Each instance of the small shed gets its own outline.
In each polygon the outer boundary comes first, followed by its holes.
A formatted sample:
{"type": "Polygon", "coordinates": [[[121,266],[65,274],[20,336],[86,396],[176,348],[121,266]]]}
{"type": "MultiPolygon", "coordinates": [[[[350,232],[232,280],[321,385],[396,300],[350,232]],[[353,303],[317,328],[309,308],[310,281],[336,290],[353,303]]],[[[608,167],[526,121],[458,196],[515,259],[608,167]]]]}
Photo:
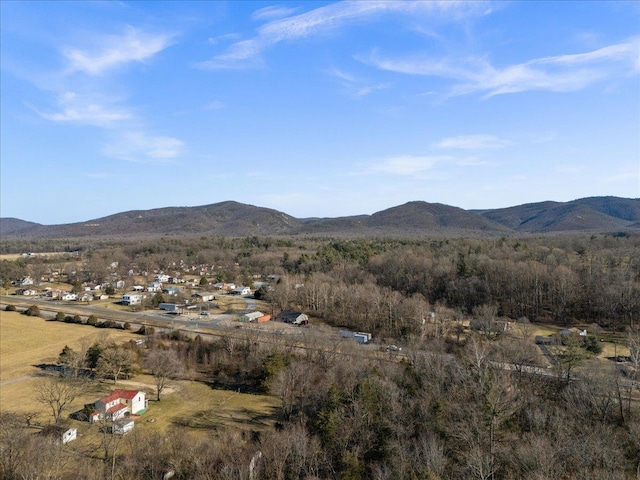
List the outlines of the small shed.
{"type": "Polygon", "coordinates": [[[69,429],[62,433],[62,443],[65,444],[72,441],[76,440],[77,436],[77,429],[73,428],[69,428],[69,429]]]}
{"type": "Polygon", "coordinates": [[[56,442],[62,442],[62,444],[66,444],[77,439],[77,429],[66,426],[60,425],[52,424],[46,426],[42,429],[41,434],[55,439],[56,442]]]}
{"type": "Polygon", "coordinates": [[[215,299],[216,294],[209,292],[199,292],[192,295],[192,296],[196,301],[203,302],[207,302],[215,299]]]}
{"type": "Polygon", "coordinates": [[[277,317],[278,320],[295,325],[304,325],[308,324],[309,319],[307,315],[303,313],[294,311],[284,310],[277,317]]]}
{"type": "Polygon", "coordinates": [[[359,332],[343,331],[339,331],[339,335],[343,338],[352,338],[358,342],[362,344],[366,344],[370,342],[372,338],[371,334],[367,332],[359,332]]]}
{"type": "Polygon", "coordinates": [[[248,323],[259,321],[257,320],[264,316],[263,312],[257,311],[253,311],[255,312],[250,312],[240,316],[238,320],[242,322],[250,322],[248,323]]]}
{"type": "Polygon", "coordinates": [[[353,337],[357,342],[362,344],[366,344],[370,342],[372,337],[370,333],[364,332],[355,332],[353,337]]]}
{"type": "Polygon", "coordinates": [[[165,311],[172,312],[179,312],[179,307],[177,304],[169,303],[159,303],[158,308],[165,311]]]}
{"type": "Polygon", "coordinates": [[[135,423],[134,419],[128,418],[124,418],[113,422],[112,433],[115,434],[123,435],[133,430],[135,423]]]}

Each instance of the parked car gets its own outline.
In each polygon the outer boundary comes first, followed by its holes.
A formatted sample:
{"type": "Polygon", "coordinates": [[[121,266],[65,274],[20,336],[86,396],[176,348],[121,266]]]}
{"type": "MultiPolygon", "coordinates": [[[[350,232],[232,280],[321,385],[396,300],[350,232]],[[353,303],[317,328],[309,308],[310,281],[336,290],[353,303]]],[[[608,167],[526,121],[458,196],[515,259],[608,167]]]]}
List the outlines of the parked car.
{"type": "Polygon", "coordinates": [[[386,350],[389,352],[401,352],[402,350],[402,348],[396,345],[391,344],[393,345],[387,345],[386,350]]]}

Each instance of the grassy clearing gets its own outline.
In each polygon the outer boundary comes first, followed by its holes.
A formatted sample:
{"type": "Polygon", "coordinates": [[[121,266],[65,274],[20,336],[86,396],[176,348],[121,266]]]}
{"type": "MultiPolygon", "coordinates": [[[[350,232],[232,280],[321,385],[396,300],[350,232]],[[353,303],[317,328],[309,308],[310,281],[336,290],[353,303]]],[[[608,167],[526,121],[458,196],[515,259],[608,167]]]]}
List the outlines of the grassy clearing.
{"type": "MultiPolygon", "coordinates": [[[[279,401],[272,396],[246,394],[230,391],[213,389],[202,383],[190,381],[173,381],[163,394],[161,402],[155,401],[155,385],[153,377],[146,375],[139,375],[128,380],[121,381],[116,385],[109,381],[88,382],[83,393],[73,403],[67,413],[79,410],[85,405],[107,394],[115,388],[139,389],[145,391],[150,400],[149,411],[137,419],[136,429],[163,432],[172,427],[184,428],[198,434],[209,434],[228,428],[240,430],[262,430],[273,426],[279,401]]],[[[121,342],[135,337],[132,333],[120,331],[98,331],[85,326],[55,322],[47,322],[40,318],[26,316],[13,312],[0,312],[0,351],[1,381],[5,382],[0,389],[0,410],[20,413],[37,412],[39,423],[49,423],[52,419],[51,413],[46,406],[37,401],[35,393],[42,372],[33,366],[42,363],[53,363],[64,346],[68,345],[72,348],[80,348],[83,343],[90,344],[101,334],[109,333],[109,338],[121,342]]],[[[96,425],[70,420],[71,424],[75,427],[88,444],[99,442],[101,436],[96,425]]]]}
{"type": "Polygon", "coordinates": [[[597,356],[600,358],[612,357],[617,356],[630,356],[630,351],[628,346],[619,343],[615,343],[605,341],[600,343],[603,348],[602,352],[597,356]]]}
{"type": "MultiPolygon", "coordinates": [[[[150,393],[149,411],[140,418],[141,423],[151,425],[159,431],[163,431],[170,427],[181,426],[197,431],[210,432],[225,428],[261,430],[273,426],[276,410],[280,402],[272,396],[246,394],[230,391],[213,389],[202,383],[185,381],[173,382],[174,392],[162,396],[161,402],[155,401],[153,390],[144,389],[150,393]]],[[[150,386],[153,378],[148,378],[150,386]]]]}
{"type": "Polygon", "coordinates": [[[36,373],[40,370],[33,365],[44,363],[54,363],[62,349],[67,345],[74,349],[80,349],[83,344],[90,346],[97,338],[108,334],[108,338],[118,342],[123,342],[137,337],[134,334],[120,330],[104,329],[99,330],[88,326],[46,321],[38,317],[30,317],[14,312],[1,311],[0,316],[0,381],[36,373]]]}

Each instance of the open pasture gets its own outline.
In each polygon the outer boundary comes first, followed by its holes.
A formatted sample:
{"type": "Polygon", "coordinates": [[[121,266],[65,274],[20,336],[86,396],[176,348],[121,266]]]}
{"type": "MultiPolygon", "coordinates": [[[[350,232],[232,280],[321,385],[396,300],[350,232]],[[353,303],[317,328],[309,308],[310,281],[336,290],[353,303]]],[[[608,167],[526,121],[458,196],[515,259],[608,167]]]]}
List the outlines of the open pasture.
{"type": "Polygon", "coordinates": [[[70,324],[53,321],[46,321],[42,318],[26,316],[16,312],[1,311],[0,316],[0,381],[3,382],[10,379],[33,374],[40,370],[34,365],[45,363],[55,363],[59,354],[66,344],[73,349],[78,350],[84,345],[88,347],[101,335],[120,343],[137,337],[132,333],[119,330],[107,329],[98,329],[83,325],[70,324]]]}
{"type": "MultiPolygon", "coordinates": [[[[76,398],[67,413],[81,409],[85,405],[107,394],[114,388],[139,389],[145,391],[149,400],[149,411],[138,419],[137,428],[143,430],[147,429],[162,432],[171,427],[186,428],[195,432],[210,433],[226,428],[245,430],[258,430],[272,426],[279,401],[272,396],[245,394],[233,391],[215,390],[202,383],[185,380],[171,382],[163,394],[161,402],[155,401],[155,386],[153,377],[149,375],[139,375],[128,380],[123,380],[114,385],[112,381],[97,381],[87,383],[82,394],[76,398]]],[[[38,413],[37,422],[48,423],[51,419],[49,408],[36,400],[36,389],[44,374],[36,365],[43,363],[55,363],[58,355],[65,345],[78,350],[84,345],[89,346],[101,335],[108,334],[108,338],[118,342],[123,342],[138,336],[128,332],[113,330],[98,330],[86,326],[47,321],[37,317],[28,317],[15,312],[1,311],[0,316],[0,410],[21,413],[31,412],[38,413]]],[[[73,421],[79,432],[91,438],[98,435],[97,428],[85,422],[73,421]]]]}

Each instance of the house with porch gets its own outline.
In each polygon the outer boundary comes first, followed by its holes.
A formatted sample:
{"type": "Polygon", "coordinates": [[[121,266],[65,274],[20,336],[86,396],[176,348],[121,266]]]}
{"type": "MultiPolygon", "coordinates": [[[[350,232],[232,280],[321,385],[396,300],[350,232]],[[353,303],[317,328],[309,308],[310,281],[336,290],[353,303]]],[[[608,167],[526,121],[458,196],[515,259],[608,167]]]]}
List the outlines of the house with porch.
{"type": "Polygon", "coordinates": [[[142,414],[148,409],[148,400],[144,391],[134,390],[116,389],[109,395],[98,400],[93,405],[93,410],[89,417],[89,422],[94,423],[104,419],[114,421],[128,417],[133,414],[142,414]]]}

